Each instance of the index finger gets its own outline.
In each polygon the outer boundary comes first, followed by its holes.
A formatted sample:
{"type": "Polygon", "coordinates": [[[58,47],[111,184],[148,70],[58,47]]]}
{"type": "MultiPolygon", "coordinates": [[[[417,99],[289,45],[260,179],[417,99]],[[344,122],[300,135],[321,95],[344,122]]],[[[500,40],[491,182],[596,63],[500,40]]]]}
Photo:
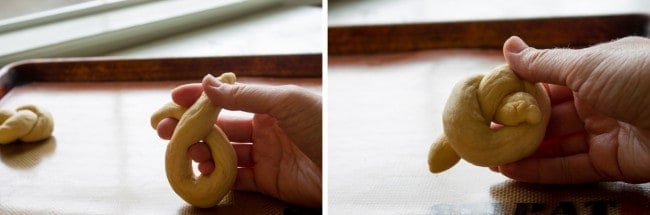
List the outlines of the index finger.
{"type": "Polygon", "coordinates": [[[186,107],[190,107],[200,96],[203,91],[202,85],[199,83],[194,83],[190,84],[187,84],[179,86],[173,89],[171,93],[172,99],[175,103],[181,106],[186,107]]]}
{"type": "Polygon", "coordinates": [[[565,86],[558,85],[552,84],[544,84],[544,86],[549,97],[551,102],[551,105],[554,105],[562,103],[573,100],[573,91],[567,87],[565,86]]]}

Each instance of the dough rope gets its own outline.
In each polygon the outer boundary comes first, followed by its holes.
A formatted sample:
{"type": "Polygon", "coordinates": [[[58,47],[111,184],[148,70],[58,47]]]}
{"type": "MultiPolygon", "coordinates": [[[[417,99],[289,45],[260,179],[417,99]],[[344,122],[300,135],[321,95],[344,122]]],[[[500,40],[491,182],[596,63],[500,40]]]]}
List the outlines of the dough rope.
{"type": "MultiPolygon", "coordinates": [[[[151,126],[155,129],[160,121],[165,118],[174,118],[180,120],[167,146],[165,161],[166,174],[171,187],[179,196],[192,205],[203,208],[211,207],[217,205],[233,186],[235,181],[237,168],[236,163],[236,155],[228,139],[221,129],[213,123],[222,108],[214,106],[204,92],[190,108],[185,108],[173,103],[167,104],[152,115],[151,120],[151,126]],[[190,159],[187,154],[188,147],[202,140],[208,144],[215,164],[215,171],[208,175],[194,176],[190,159]]],[[[234,84],[236,78],[233,73],[225,73],[218,77],[219,81],[229,84],[234,84]]]]}
{"type": "Polygon", "coordinates": [[[461,158],[475,165],[488,167],[500,165],[516,161],[528,156],[536,150],[543,139],[550,114],[550,101],[546,92],[541,84],[535,84],[521,80],[511,71],[507,65],[496,67],[490,74],[471,77],[459,83],[454,87],[443,111],[443,127],[444,133],[431,145],[428,158],[430,172],[437,173],[447,170],[457,163],[461,158]],[[503,127],[496,129],[490,128],[492,122],[503,125],[503,127]]]}
{"type": "Polygon", "coordinates": [[[53,122],[52,115],[47,111],[34,105],[24,105],[17,108],[15,111],[6,109],[0,110],[0,144],[6,144],[14,142],[18,140],[25,142],[34,142],[44,140],[52,136],[53,128],[53,122]]]}

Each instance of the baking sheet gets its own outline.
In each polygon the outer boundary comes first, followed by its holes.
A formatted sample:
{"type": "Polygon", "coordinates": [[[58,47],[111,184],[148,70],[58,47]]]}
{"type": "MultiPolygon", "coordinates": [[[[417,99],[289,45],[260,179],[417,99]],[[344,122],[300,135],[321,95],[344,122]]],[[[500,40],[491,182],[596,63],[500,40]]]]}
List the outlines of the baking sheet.
{"type": "MultiPolygon", "coordinates": [[[[97,68],[88,61],[64,60],[75,65],[70,68],[87,71],[73,79],[62,81],[67,76],[43,78],[39,81],[33,81],[38,76],[24,74],[25,68],[39,68],[50,72],[75,70],[57,68],[37,63],[13,70],[10,79],[5,72],[2,80],[12,80],[20,82],[13,85],[0,100],[0,108],[12,108],[24,104],[37,104],[51,111],[54,118],[55,127],[52,139],[35,143],[14,143],[0,146],[0,214],[209,214],[219,213],[230,214],[281,214],[287,211],[302,211],[303,209],[257,193],[234,191],[228,194],[217,207],[206,209],[200,209],[190,206],[174,193],[167,181],[164,170],[164,154],[166,141],[159,138],[149,124],[149,116],[165,103],[171,101],[170,90],[179,84],[200,81],[200,79],[156,81],[101,81],[101,76],[88,76],[90,81],[83,81],[83,74],[103,74],[91,72],[97,68]]],[[[257,84],[296,84],[321,94],[320,68],[305,77],[256,77],[243,75],[238,77],[238,82],[257,84]]],[[[215,67],[207,67],[184,75],[156,76],[177,78],[189,77],[215,67]]],[[[185,70],[182,64],[161,60],[167,63],[168,70],[185,70]]],[[[240,116],[245,117],[251,114],[234,111],[223,111],[222,115],[240,116]]],[[[61,60],[46,61],[45,63],[55,63],[61,60]]],[[[269,66],[268,62],[257,67],[269,66]]],[[[98,60],[105,66],[107,61],[98,60]]],[[[116,77],[121,71],[115,70],[116,77]]],[[[150,63],[141,67],[151,67],[150,63]]],[[[230,70],[237,73],[237,69],[230,70]]]]}
{"type": "Polygon", "coordinates": [[[648,14],[620,14],[615,15],[484,20],[474,21],[329,26],[328,31],[328,87],[329,105],[328,110],[329,210],[330,214],[650,214],[650,183],[632,184],[613,182],[582,185],[545,185],[518,183],[482,167],[474,166],[462,160],[449,170],[439,174],[433,174],[428,171],[427,156],[430,145],[442,133],[441,114],[454,83],[474,74],[489,72],[492,68],[505,63],[501,50],[503,42],[512,35],[519,35],[534,47],[543,48],[562,47],[583,47],[631,35],[648,35],[648,14]]]}
{"type": "Polygon", "coordinates": [[[505,63],[500,50],[457,50],[449,49],[389,54],[342,56],[329,56],[328,82],[329,108],[328,144],[329,158],[329,214],[650,214],[650,183],[636,185],[616,182],[581,185],[542,185],[518,183],[486,168],[474,166],[462,160],[449,170],[439,174],[433,174],[428,171],[427,156],[430,145],[442,132],[441,113],[453,85],[458,81],[473,74],[486,73],[495,67],[505,63]]]}
{"type": "Polygon", "coordinates": [[[554,17],[536,18],[480,20],[391,24],[377,24],[342,26],[329,26],[328,31],[328,55],[370,54],[438,49],[500,49],[504,41],[511,36],[518,35],[533,47],[540,48],[566,47],[577,48],[609,41],[614,39],[632,35],[647,36],[649,32],[649,14],[626,14],[591,16],[554,17]]]}

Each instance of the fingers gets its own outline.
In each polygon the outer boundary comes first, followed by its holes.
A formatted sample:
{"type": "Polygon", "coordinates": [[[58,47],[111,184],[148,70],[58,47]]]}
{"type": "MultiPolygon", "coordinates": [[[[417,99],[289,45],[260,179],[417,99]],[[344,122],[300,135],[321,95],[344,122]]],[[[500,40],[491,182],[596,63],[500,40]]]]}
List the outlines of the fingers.
{"type": "Polygon", "coordinates": [[[275,97],[280,93],[277,88],[268,86],[260,86],[239,84],[235,85],[224,84],[220,82],[215,78],[210,76],[206,76],[203,81],[203,87],[211,101],[216,105],[233,110],[241,110],[254,113],[269,113],[281,102],[280,99],[270,99],[275,97]]]}
{"type": "Polygon", "coordinates": [[[215,167],[215,165],[213,161],[211,159],[210,161],[200,162],[198,163],[198,167],[197,167],[200,173],[204,175],[208,175],[214,171],[215,167]]]}
{"type": "Polygon", "coordinates": [[[191,145],[188,149],[188,156],[194,161],[198,163],[198,168],[199,172],[204,175],[208,175],[214,171],[215,165],[212,159],[212,155],[210,150],[207,144],[202,142],[200,142],[191,145]]]}
{"type": "Polygon", "coordinates": [[[551,105],[553,105],[573,100],[573,94],[572,90],[564,86],[552,84],[544,84],[544,86],[549,97],[551,102],[551,105]]]}
{"type": "MultiPolygon", "coordinates": [[[[221,117],[217,120],[217,124],[222,130],[226,135],[230,141],[235,142],[252,142],[252,120],[250,119],[234,118],[225,116],[221,117]]],[[[167,140],[171,139],[173,133],[178,123],[178,120],[170,118],[164,118],[158,125],[156,130],[160,138],[167,140]]]]}
{"type": "Polygon", "coordinates": [[[528,46],[521,38],[514,36],[505,41],[503,48],[503,54],[510,68],[521,77],[526,80],[533,82],[540,82],[565,85],[565,77],[558,73],[559,69],[553,67],[553,61],[559,60],[557,56],[549,54],[549,50],[538,50],[528,46]]]}
{"type": "Polygon", "coordinates": [[[231,142],[235,142],[244,143],[252,142],[252,119],[248,118],[234,117],[223,116],[218,118],[216,123],[222,130],[226,135],[231,142]]]}
{"type": "Polygon", "coordinates": [[[237,157],[237,163],[238,167],[251,167],[254,165],[254,161],[252,155],[252,148],[253,148],[252,144],[248,143],[233,143],[232,145],[236,153],[237,157]]]}
{"type": "Polygon", "coordinates": [[[232,110],[239,110],[256,114],[254,116],[268,115],[277,120],[277,124],[310,159],[320,166],[322,162],[322,106],[320,96],[307,90],[296,86],[270,86],[239,84],[222,84],[215,78],[209,75],[203,79],[203,88],[206,94],[214,104],[232,110]]]}
{"type": "Polygon", "coordinates": [[[575,105],[573,101],[568,101],[560,104],[553,105],[551,109],[551,113],[547,127],[545,138],[553,137],[562,136],[584,130],[585,126],[583,120],[579,116],[576,110],[575,105]]]}
{"type": "MultiPolygon", "coordinates": [[[[188,148],[188,155],[192,160],[201,164],[207,162],[212,163],[213,159],[210,148],[207,144],[203,142],[199,142],[192,145],[188,148]]],[[[252,144],[248,143],[231,143],[234,149],[237,156],[237,165],[240,167],[249,167],[253,166],[254,162],[251,152],[252,148],[252,144]]]]}
{"type": "Polygon", "coordinates": [[[201,84],[197,83],[192,83],[194,84],[187,84],[179,86],[172,90],[171,95],[172,95],[172,99],[175,103],[184,107],[190,107],[200,96],[203,91],[201,84]]]}
{"type": "Polygon", "coordinates": [[[215,78],[211,76],[206,76],[203,80],[203,88],[210,99],[214,104],[230,110],[239,110],[253,113],[268,114],[278,119],[285,119],[290,116],[300,112],[299,109],[314,108],[309,106],[318,106],[320,109],[320,103],[315,103],[311,104],[303,101],[311,101],[315,100],[320,101],[319,99],[305,99],[305,97],[315,97],[317,96],[303,88],[292,86],[271,86],[238,84],[223,84],[215,78]],[[296,104],[302,102],[305,104],[296,104]]]}
{"type": "MultiPolygon", "coordinates": [[[[188,155],[193,161],[198,162],[198,169],[201,174],[205,175],[209,175],[215,170],[215,166],[214,162],[212,158],[211,152],[207,144],[200,142],[202,143],[196,143],[188,148],[188,155]]],[[[252,167],[254,163],[251,154],[251,144],[233,144],[237,157],[238,163],[238,167],[242,167],[247,168],[252,167]]]]}
{"type": "MultiPolygon", "coordinates": [[[[238,170],[234,187],[235,190],[251,191],[255,192],[259,190],[255,182],[254,171],[252,167],[254,163],[251,154],[252,144],[246,144],[234,143],[233,146],[237,155],[238,163],[238,170]]],[[[210,175],[214,170],[215,166],[208,146],[204,143],[195,143],[188,150],[188,154],[192,160],[199,162],[198,168],[202,175],[210,175]]]]}
{"type": "Polygon", "coordinates": [[[234,189],[237,190],[256,192],[258,191],[258,188],[255,182],[254,170],[251,168],[238,168],[238,170],[235,182],[234,189]]]}
{"type": "Polygon", "coordinates": [[[588,57],[594,57],[582,50],[560,49],[546,49],[540,50],[530,47],[519,37],[513,36],[504,42],[503,53],[505,58],[512,70],[524,79],[533,82],[541,82],[568,86],[572,89],[578,88],[580,84],[584,82],[590,72],[598,65],[594,60],[588,57]]]}
{"type": "Polygon", "coordinates": [[[543,141],[543,142],[536,151],[531,157],[537,158],[560,157],[568,156],[587,152],[589,148],[587,138],[587,134],[584,132],[578,132],[572,134],[550,138],[543,141]]]}
{"type": "Polygon", "coordinates": [[[166,118],[162,120],[161,120],[157,126],[156,130],[160,138],[167,140],[171,139],[174,130],[178,123],[178,120],[170,118],[166,118]]]}
{"type": "Polygon", "coordinates": [[[212,161],[212,155],[209,146],[205,143],[201,142],[191,145],[188,149],[188,154],[191,159],[199,163],[207,161],[212,161]]]}
{"type": "Polygon", "coordinates": [[[506,176],[515,180],[520,181],[533,183],[556,184],[574,184],[596,182],[610,180],[598,174],[587,154],[577,154],[572,156],[549,158],[529,158],[513,163],[499,166],[496,170],[506,176]]]}

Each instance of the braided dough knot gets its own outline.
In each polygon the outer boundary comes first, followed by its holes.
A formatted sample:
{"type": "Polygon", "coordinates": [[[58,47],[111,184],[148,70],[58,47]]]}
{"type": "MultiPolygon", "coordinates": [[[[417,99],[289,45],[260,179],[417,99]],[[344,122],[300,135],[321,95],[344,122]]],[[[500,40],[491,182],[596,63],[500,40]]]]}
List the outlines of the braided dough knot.
{"type": "MultiPolygon", "coordinates": [[[[172,188],[179,196],[192,205],[203,208],[211,207],[217,205],[230,190],[234,184],[237,169],[235,152],[223,131],[213,123],[222,108],[213,105],[206,95],[204,92],[190,108],[185,108],[173,103],[167,104],[153,114],[151,118],[151,126],[155,129],[161,120],[165,118],[173,118],[179,120],[176,128],[173,133],[166,150],[165,165],[167,178],[172,188]],[[195,176],[192,169],[190,159],[187,155],[188,148],[193,144],[203,140],[209,146],[215,165],[215,170],[211,174],[195,176]]],[[[234,73],[225,73],[217,78],[223,83],[234,84],[236,79],[234,73]]]]}
{"type": "Polygon", "coordinates": [[[25,105],[17,108],[15,111],[11,110],[0,110],[0,144],[7,144],[19,140],[25,142],[34,142],[46,139],[50,137],[53,131],[53,122],[52,115],[47,111],[34,105],[25,105]]]}
{"type": "Polygon", "coordinates": [[[437,173],[446,170],[456,164],[461,158],[475,165],[488,167],[500,165],[516,161],[528,156],[536,150],[543,139],[550,114],[550,101],[542,85],[530,83],[520,79],[511,71],[507,65],[496,67],[490,74],[471,77],[459,83],[454,87],[443,111],[443,126],[444,134],[435,142],[431,146],[428,159],[430,172],[437,173]],[[492,123],[501,124],[502,128],[491,128],[492,123]]]}

